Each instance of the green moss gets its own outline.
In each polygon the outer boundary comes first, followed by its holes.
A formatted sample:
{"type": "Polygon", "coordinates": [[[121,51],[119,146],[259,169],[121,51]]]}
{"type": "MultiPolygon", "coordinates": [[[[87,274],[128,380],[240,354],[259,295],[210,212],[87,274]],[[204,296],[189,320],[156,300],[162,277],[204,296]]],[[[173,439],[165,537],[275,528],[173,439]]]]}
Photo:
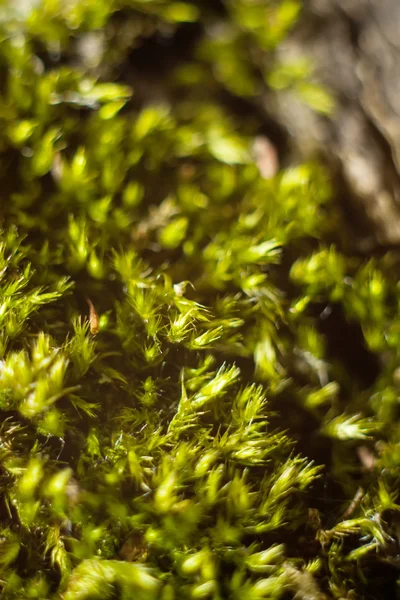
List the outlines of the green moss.
{"type": "Polygon", "coordinates": [[[388,598],[395,588],[399,537],[397,493],[399,481],[398,368],[400,342],[396,251],[367,262],[340,250],[340,218],[332,201],[328,174],[316,164],[295,165],[263,180],[250,151],[257,128],[256,117],[240,117],[228,109],[221,92],[248,98],[283,76],[318,110],[330,109],[330,100],[305,73],[275,65],[273,50],[295,23],[300,3],[233,0],[225,3],[87,0],[5,4],[0,10],[0,137],[2,200],[0,210],[0,461],[0,598],[100,598],[252,600],[258,598],[388,598]],[[194,21],[200,34],[195,48],[161,75],[164,99],[148,91],[136,63],[136,81],[128,78],[131,49],[146,44],[166,43],[194,21]],[[361,334],[360,353],[376,360],[376,373],[353,372],[346,348],[348,323],[361,334]],[[334,328],[344,327],[342,344],[336,351],[323,327],[331,311],[342,316],[334,328]],[[98,49],[91,60],[79,50],[85,42],[98,49]]]}

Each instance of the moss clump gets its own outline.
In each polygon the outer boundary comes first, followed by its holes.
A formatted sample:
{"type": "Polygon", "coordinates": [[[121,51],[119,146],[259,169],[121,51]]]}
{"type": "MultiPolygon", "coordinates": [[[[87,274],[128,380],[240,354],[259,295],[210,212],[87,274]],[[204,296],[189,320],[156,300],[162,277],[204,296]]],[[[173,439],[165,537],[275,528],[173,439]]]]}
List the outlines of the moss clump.
{"type": "Polygon", "coordinates": [[[340,250],[339,218],[331,201],[327,174],[314,163],[294,166],[263,180],[249,150],[258,126],[256,117],[241,118],[227,106],[256,95],[279,69],[272,54],[295,20],[301,5],[293,0],[276,3],[233,0],[223,3],[103,0],[42,1],[4,4],[0,12],[1,131],[0,358],[1,461],[0,542],[1,598],[134,599],[142,600],[296,598],[388,598],[395,591],[399,541],[397,492],[399,483],[398,364],[400,347],[398,257],[395,251],[367,262],[340,250]],[[158,58],[164,45],[172,65],[146,79],[148,51],[156,45],[158,58]],[[176,45],[188,32],[197,39],[188,56],[177,56],[176,45]]]}

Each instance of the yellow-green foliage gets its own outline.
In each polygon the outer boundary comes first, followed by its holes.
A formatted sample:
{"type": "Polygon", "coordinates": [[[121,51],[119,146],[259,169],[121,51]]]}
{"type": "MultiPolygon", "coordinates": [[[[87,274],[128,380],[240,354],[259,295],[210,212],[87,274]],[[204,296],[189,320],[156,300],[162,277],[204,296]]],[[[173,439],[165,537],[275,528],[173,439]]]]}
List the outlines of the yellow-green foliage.
{"type": "Polygon", "coordinates": [[[257,117],[230,112],[227,96],[251,99],[269,85],[277,90],[291,85],[314,107],[326,113],[331,103],[306,70],[275,64],[273,51],[293,26],[301,8],[299,0],[227,0],[223,2],[151,0],[13,0],[0,6],[0,226],[0,598],[21,599],[255,600],[261,598],[389,598],[394,593],[399,544],[397,491],[399,482],[398,369],[400,338],[398,258],[394,252],[368,262],[341,252],[339,216],[331,201],[328,175],[316,164],[295,165],[263,180],[250,149],[258,126],[257,117]],[[189,27],[197,32],[194,47],[170,65],[163,62],[164,47],[189,27]],[[361,368],[354,373],[348,350],[349,326],[358,331],[361,368]],[[152,44],[164,68],[145,76],[152,60],[134,50],[152,44]],[[334,348],[323,324],[334,314],[334,348]],[[93,55],[83,53],[83,45],[98,49],[93,55]]]}

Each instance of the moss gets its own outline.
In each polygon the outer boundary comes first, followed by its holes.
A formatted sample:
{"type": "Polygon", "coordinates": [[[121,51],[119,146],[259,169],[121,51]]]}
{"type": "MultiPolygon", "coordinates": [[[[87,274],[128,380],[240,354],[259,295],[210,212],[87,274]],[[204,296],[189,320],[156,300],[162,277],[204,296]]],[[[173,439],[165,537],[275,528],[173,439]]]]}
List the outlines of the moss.
{"type": "Polygon", "coordinates": [[[294,24],[301,6],[298,1],[264,2],[233,0],[222,3],[107,0],[64,1],[4,4],[0,13],[0,140],[2,188],[0,262],[0,482],[0,594],[1,598],[142,599],[370,598],[388,598],[395,591],[399,535],[397,493],[399,481],[398,366],[400,344],[398,258],[395,250],[367,262],[340,249],[340,217],[331,198],[329,175],[317,164],[291,165],[265,180],[254,162],[251,146],[258,131],[257,117],[230,111],[231,100],[249,99],[284,76],[315,109],[328,110],[330,102],[309,71],[275,64],[274,50],[294,24]],[[376,377],[365,372],[367,360],[353,373],[349,356],[349,326],[359,333],[354,352],[376,360],[376,377]],[[153,47],[164,73],[140,49],[153,47]],[[196,39],[186,46],[186,34],[196,31],[196,39]],[[188,55],[179,56],[180,43],[188,49],[188,55]]]}

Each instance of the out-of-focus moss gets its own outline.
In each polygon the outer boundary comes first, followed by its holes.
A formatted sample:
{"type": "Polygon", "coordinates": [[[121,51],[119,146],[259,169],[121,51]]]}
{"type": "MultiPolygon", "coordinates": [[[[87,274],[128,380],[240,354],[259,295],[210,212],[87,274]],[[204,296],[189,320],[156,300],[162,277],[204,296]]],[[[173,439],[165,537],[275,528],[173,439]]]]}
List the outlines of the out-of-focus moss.
{"type": "Polygon", "coordinates": [[[1,481],[0,598],[65,598],[212,599],[389,597],[394,588],[399,538],[397,493],[399,481],[398,366],[400,348],[398,258],[394,252],[368,262],[340,251],[339,217],[332,201],[328,174],[316,164],[294,165],[263,179],[252,151],[258,127],[257,116],[229,111],[234,99],[250,99],[269,85],[277,90],[290,86],[318,111],[330,111],[331,99],[315,84],[309,65],[278,65],[273,52],[294,24],[301,7],[298,1],[235,0],[219,2],[21,0],[0,6],[0,137],[2,200],[0,207],[0,433],[1,481]],[[176,57],[160,77],[150,53],[134,51],[157,47],[157,61],[189,31],[197,38],[188,55],[176,57]],[[344,327],[355,328],[361,340],[358,350],[377,362],[376,373],[353,373],[344,327]],[[342,315],[328,330],[332,313],[342,315]],[[386,587],[383,591],[379,570],[384,568],[386,587]]]}

